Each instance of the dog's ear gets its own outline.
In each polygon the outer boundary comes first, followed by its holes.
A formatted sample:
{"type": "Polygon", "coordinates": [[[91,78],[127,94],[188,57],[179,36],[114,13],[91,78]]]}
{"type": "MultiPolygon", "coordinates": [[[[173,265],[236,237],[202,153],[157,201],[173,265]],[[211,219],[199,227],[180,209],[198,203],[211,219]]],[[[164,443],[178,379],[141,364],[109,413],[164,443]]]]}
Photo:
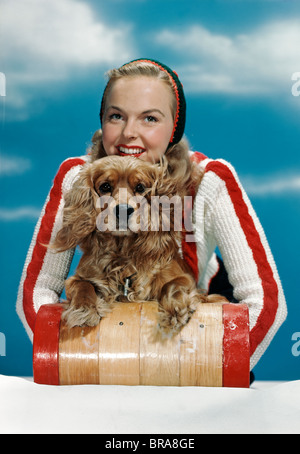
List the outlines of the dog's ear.
{"type": "Polygon", "coordinates": [[[90,170],[90,166],[88,166],[82,170],[78,178],[74,183],[71,189],[65,194],[65,202],[63,212],[63,220],[62,227],[59,231],[53,243],[50,245],[51,249],[61,252],[74,247],[79,244],[89,235],[95,230],[97,213],[95,208],[97,196],[93,187],[92,175],[90,170]]]}
{"type": "MultiPolygon", "coordinates": [[[[183,185],[181,181],[182,173],[178,178],[178,175],[171,172],[170,167],[170,162],[169,164],[170,159],[165,156],[161,158],[159,169],[158,177],[155,184],[154,189],[156,196],[167,196],[171,197],[179,193],[182,186],[183,185]]],[[[185,170],[185,161],[183,161],[180,170],[185,170]]]]}

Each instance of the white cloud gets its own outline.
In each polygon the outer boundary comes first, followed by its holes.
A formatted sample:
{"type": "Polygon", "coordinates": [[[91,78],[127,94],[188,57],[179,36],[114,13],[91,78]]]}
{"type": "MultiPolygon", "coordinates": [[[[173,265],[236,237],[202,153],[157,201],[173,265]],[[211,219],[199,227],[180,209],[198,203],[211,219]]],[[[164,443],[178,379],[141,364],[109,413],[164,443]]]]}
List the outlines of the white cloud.
{"type": "Polygon", "coordinates": [[[182,66],[179,70],[186,89],[195,92],[218,92],[242,94],[255,93],[273,93],[278,90],[290,93],[291,87],[291,77],[299,68],[300,28],[300,19],[285,20],[267,23],[248,33],[234,36],[215,33],[199,25],[192,26],[182,31],[167,29],[160,32],[156,41],[162,46],[166,46],[174,51],[179,55],[183,62],[182,66]]]}
{"type": "Polygon", "coordinates": [[[10,156],[10,157],[4,155],[0,155],[0,177],[7,176],[15,175],[19,175],[24,173],[31,169],[31,162],[29,159],[20,157],[14,157],[10,156]]]}
{"type": "Polygon", "coordinates": [[[1,28],[2,40],[5,44],[1,48],[7,82],[7,105],[12,104],[19,108],[27,104],[30,99],[28,87],[37,87],[40,83],[55,81],[66,78],[72,78],[72,73],[77,69],[88,68],[92,65],[110,64],[123,61],[132,56],[133,48],[130,35],[131,29],[129,24],[117,24],[110,26],[94,15],[91,6],[80,0],[2,0],[1,9],[1,28]]]}
{"type": "Polygon", "coordinates": [[[28,219],[29,220],[37,220],[39,217],[41,213],[41,209],[40,209],[33,207],[19,207],[21,208],[10,209],[4,208],[0,208],[0,220],[3,221],[19,221],[28,219]]]}
{"type": "Polygon", "coordinates": [[[257,197],[276,196],[283,196],[287,195],[296,194],[300,195],[300,174],[287,174],[284,176],[280,175],[260,177],[247,177],[241,178],[245,189],[247,193],[251,196],[257,197]]]}

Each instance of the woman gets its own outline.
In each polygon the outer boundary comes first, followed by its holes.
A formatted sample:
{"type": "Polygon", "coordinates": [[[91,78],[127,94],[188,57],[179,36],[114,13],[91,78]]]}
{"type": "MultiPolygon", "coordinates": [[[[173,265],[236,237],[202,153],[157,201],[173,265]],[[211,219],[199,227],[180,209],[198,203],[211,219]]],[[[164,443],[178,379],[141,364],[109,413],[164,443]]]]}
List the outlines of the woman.
{"type": "Polygon", "coordinates": [[[193,272],[197,285],[211,293],[220,293],[231,301],[248,305],[250,320],[250,341],[251,369],[255,366],[286,317],[286,303],[277,270],[263,230],[246,194],[242,187],[232,166],[223,160],[212,160],[200,153],[189,152],[187,144],[183,138],[186,106],[183,89],[176,73],[166,66],[154,60],[141,59],[129,63],[109,73],[109,80],[103,95],[100,114],[102,129],[96,132],[93,138],[93,146],[88,155],[64,161],[59,170],[38,222],[26,260],[18,294],[17,311],[31,340],[33,335],[36,313],[41,305],[58,302],[72,261],[74,250],[54,254],[41,245],[51,242],[61,227],[64,195],[71,187],[83,164],[108,155],[133,155],[139,159],[157,163],[163,155],[167,157],[171,172],[180,172],[181,165],[188,155],[202,170],[202,179],[193,201],[194,235],[182,241],[182,255],[193,272]],[[222,260],[215,255],[216,246],[221,251],[222,260]]]}

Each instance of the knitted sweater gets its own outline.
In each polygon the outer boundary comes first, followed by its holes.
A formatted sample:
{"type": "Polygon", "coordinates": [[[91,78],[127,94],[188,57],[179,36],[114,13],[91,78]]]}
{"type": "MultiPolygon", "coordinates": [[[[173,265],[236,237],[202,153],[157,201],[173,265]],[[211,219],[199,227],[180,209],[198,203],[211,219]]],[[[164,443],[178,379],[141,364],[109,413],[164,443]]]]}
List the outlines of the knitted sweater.
{"type": "MultiPolygon", "coordinates": [[[[210,160],[200,153],[191,153],[191,157],[204,171],[204,175],[193,203],[193,218],[194,240],[190,235],[182,241],[182,255],[193,271],[198,287],[208,290],[214,277],[218,273],[219,265],[215,251],[218,246],[233,289],[234,298],[240,303],[248,304],[250,321],[250,341],[251,369],[255,366],[263,354],[286,317],[287,312],[285,299],[275,263],[263,230],[247,196],[240,183],[235,171],[231,165],[223,160],[210,160]]],[[[46,249],[42,244],[46,244],[54,238],[61,227],[65,193],[69,190],[83,165],[91,159],[88,155],[78,158],[70,158],[63,162],[59,169],[38,221],[26,259],[19,288],[17,303],[17,312],[32,341],[36,315],[41,305],[58,302],[64,287],[64,283],[69,271],[75,249],[60,253],[54,253],[46,249]]]]}

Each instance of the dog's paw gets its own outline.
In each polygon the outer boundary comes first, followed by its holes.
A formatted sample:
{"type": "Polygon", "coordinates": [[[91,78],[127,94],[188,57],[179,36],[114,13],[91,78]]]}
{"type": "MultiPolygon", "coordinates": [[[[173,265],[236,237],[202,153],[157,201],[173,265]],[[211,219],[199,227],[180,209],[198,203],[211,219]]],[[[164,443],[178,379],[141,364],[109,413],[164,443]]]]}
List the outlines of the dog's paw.
{"type": "Polygon", "coordinates": [[[62,316],[62,320],[64,320],[69,328],[72,328],[76,326],[96,326],[99,322],[101,318],[95,306],[87,307],[88,306],[74,307],[71,303],[68,308],[63,312],[62,316]]]}
{"type": "Polygon", "coordinates": [[[174,307],[173,309],[168,311],[166,310],[161,310],[158,315],[158,330],[163,338],[169,338],[179,333],[182,328],[188,323],[194,311],[194,309],[186,307],[182,308],[174,307]]]}
{"type": "Polygon", "coordinates": [[[95,302],[87,304],[78,304],[76,305],[72,302],[67,306],[62,315],[62,319],[66,322],[67,326],[70,328],[77,326],[95,326],[99,324],[100,320],[108,314],[111,310],[111,306],[100,299],[97,299],[95,302]]]}

